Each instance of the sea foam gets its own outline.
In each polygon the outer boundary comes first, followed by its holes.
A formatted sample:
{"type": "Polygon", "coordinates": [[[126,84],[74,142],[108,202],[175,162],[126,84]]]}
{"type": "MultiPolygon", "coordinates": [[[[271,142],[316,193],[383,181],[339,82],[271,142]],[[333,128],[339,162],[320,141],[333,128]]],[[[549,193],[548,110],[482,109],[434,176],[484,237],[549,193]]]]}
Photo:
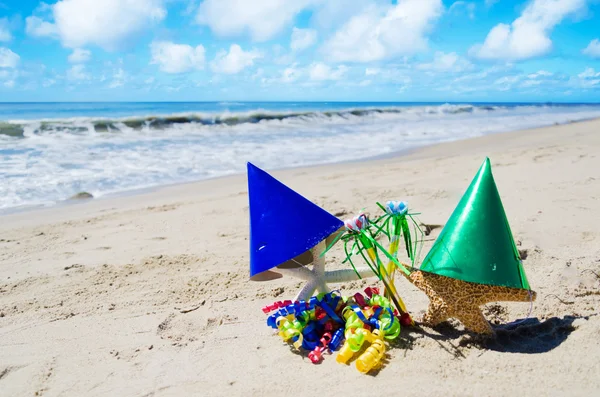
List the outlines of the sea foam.
{"type": "Polygon", "coordinates": [[[425,145],[501,132],[600,117],[600,107],[591,105],[571,106],[445,104],[421,106],[368,106],[330,109],[294,111],[266,109],[253,109],[244,111],[194,112],[106,117],[80,117],[25,119],[11,119],[0,123],[0,210],[27,205],[49,205],[65,199],[80,191],[90,192],[96,197],[131,190],[204,179],[244,172],[246,160],[268,169],[281,168],[356,160],[397,152],[425,145]]]}

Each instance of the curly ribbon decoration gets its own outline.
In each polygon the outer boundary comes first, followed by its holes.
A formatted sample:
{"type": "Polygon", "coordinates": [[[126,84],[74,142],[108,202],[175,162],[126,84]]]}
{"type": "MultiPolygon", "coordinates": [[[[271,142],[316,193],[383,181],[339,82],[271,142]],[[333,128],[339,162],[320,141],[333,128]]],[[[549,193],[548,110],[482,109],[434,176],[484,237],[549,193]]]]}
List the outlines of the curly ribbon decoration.
{"type": "Polygon", "coordinates": [[[278,328],[277,324],[277,320],[281,317],[286,317],[291,314],[299,316],[306,311],[314,309],[314,305],[307,304],[306,302],[297,302],[281,308],[275,313],[271,315],[267,318],[267,325],[273,328],[278,328]]]}
{"type": "Polygon", "coordinates": [[[347,329],[346,328],[345,335],[346,340],[336,358],[336,361],[344,364],[350,360],[354,354],[358,352],[362,348],[363,344],[367,338],[369,331],[365,328],[359,327],[361,328],[347,329]]]}
{"type": "Polygon", "coordinates": [[[273,304],[263,307],[262,310],[265,314],[267,314],[273,310],[283,308],[294,303],[290,300],[284,300],[286,301],[282,301],[274,302],[273,304]]]}
{"type": "Polygon", "coordinates": [[[332,337],[330,333],[326,332],[320,340],[321,344],[321,346],[317,346],[314,350],[309,353],[308,357],[311,361],[312,363],[316,364],[320,362],[321,361],[323,352],[326,350],[331,341],[332,337]]]}
{"type": "Polygon", "coordinates": [[[379,329],[374,329],[372,332],[363,328],[357,330],[352,339],[347,339],[347,341],[338,354],[335,360],[341,363],[346,363],[354,354],[360,350],[365,342],[370,343],[370,346],[360,355],[356,361],[356,368],[362,373],[366,373],[377,366],[381,361],[385,354],[386,349],[384,340],[385,336],[385,333],[379,329]]]}
{"type": "Polygon", "coordinates": [[[366,373],[377,366],[385,355],[385,346],[383,333],[377,329],[369,333],[367,338],[370,343],[370,345],[363,354],[362,353],[356,361],[356,367],[359,372],[366,373]]]}
{"type": "Polygon", "coordinates": [[[342,320],[335,311],[340,311],[344,303],[341,297],[335,291],[325,294],[321,294],[306,301],[299,301],[293,302],[289,301],[277,302],[264,308],[264,312],[276,308],[280,308],[277,312],[271,315],[267,319],[267,324],[271,327],[279,330],[279,334],[284,341],[292,340],[295,348],[298,349],[302,347],[309,350],[313,350],[318,344],[320,339],[323,339],[319,335],[319,328],[329,328],[329,330],[333,330],[332,322],[340,325],[344,324],[342,320]]]}
{"type": "Polygon", "coordinates": [[[362,295],[356,294],[353,299],[360,305],[348,305],[343,309],[342,314],[346,321],[346,328],[345,333],[346,341],[335,359],[340,363],[347,363],[355,354],[361,350],[365,342],[370,342],[371,346],[360,356],[355,366],[362,372],[367,372],[379,363],[385,351],[384,339],[392,340],[399,336],[401,328],[400,323],[391,310],[391,305],[388,299],[378,293],[376,289],[367,288],[365,292],[369,298],[366,301],[362,295]]]}
{"type": "Polygon", "coordinates": [[[303,342],[302,326],[300,322],[287,317],[279,317],[277,321],[277,325],[280,331],[279,334],[285,342],[290,339],[295,339],[293,344],[296,349],[299,349],[303,342]]]}
{"type": "Polygon", "coordinates": [[[287,301],[277,302],[265,308],[278,310],[267,318],[268,325],[276,329],[283,340],[291,342],[296,349],[304,349],[309,351],[308,358],[315,364],[321,361],[326,350],[332,352],[340,349],[335,360],[341,363],[346,363],[363,349],[366,343],[370,345],[358,358],[356,364],[358,370],[364,373],[369,371],[379,363],[385,352],[385,341],[394,339],[400,335],[401,324],[394,312],[390,300],[380,294],[377,288],[367,287],[363,294],[357,293],[351,297],[343,297],[336,292],[321,294],[306,301],[287,301]]]}
{"type": "Polygon", "coordinates": [[[368,337],[369,330],[365,328],[358,328],[354,330],[346,330],[346,341],[351,351],[355,353],[359,351],[362,347],[365,341],[368,337]]]}
{"type": "Polygon", "coordinates": [[[334,333],[331,340],[329,344],[329,347],[332,352],[338,350],[344,340],[344,329],[342,328],[338,328],[334,333]]]}
{"type": "Polygon", "coordinates": [[[348,344],[348,339],[347,339],[336,357],[336,361],[339,363],[344,364],[348,362],[353,356],[355,353],[351,348],[349,342],[348,344]]]}

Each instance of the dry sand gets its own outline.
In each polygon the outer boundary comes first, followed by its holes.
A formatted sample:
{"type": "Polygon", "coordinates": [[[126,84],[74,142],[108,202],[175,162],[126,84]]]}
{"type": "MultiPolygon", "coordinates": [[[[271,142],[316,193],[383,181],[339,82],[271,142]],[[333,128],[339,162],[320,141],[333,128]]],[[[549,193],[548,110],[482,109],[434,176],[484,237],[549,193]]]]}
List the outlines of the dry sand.
{"type": "MultiPolygon", "coordinates": [[[[457,321],[436,328],[404,329],[400,340],[390,348],[387,363],[377,374],[363,375],[327,355],[321,365],[312,365],[307,358],[297,354],[266,326],[261,307],[276,300],[293,298],[300,284],[289,278],[264,283],[248,282],[248,201],[245,175],[167,188],[135,196],[106,199],[0,217],[0,396],[47,396],[318,395],[504,395],[598,395],[600,391],[600,182],[600,120],[560,126],[491,136],[430,147],[402,157],[365,162],[280,171],[272,174],[289,186],[342,218],[364,208],[376,212],[376,200],[403,199],[423,215],[419,218],[429,225],[443,225],[484,159],[489,155],[496,180],[531,285],[539,294],[529,319],[516,326],[497,326],[498,338],[485,344],[472,343],[457,321]]],[[[493,323],[510,323],[527,316],[529,303],[501,303],[488,305],[484,311],[493,323]]],[[[400,281],[401,294],[417,319],[427,306],[427,298],[404,280],[400,281]]],[[[328,257],[328,268],[340,267],[341,247],[328,257]]],[[[368,281],[343,284],[343,293],[360,291],[368,281]]],[[[425,253],[441,229],[434,228],[428,238],[425,253]]]]}

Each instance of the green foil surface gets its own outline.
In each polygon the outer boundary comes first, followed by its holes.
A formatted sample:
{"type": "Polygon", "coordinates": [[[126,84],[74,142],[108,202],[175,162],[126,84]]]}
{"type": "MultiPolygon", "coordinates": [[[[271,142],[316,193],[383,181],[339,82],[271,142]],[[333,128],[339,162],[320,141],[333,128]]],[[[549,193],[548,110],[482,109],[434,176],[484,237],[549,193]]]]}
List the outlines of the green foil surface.
{"type": "Polygon", "coordinates": [[[452,278],[475,283],[526,289],[530,289],[492,173],[490,161],[487,157],[420,267],[421,270],[452,278]]]}

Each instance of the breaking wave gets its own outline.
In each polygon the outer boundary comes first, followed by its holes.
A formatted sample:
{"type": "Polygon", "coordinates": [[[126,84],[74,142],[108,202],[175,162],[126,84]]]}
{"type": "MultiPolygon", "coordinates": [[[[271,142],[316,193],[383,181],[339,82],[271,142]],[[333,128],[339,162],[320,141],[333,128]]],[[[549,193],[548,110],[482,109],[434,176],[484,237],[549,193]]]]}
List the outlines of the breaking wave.
{"type": "Polygon", "coordinates": [[[600,117],[600,105],[504,105],[458,104],[403,106],[362,106],[344,108],[339,104],[295,104],[273,105],[267,109],[257,109],[253,103],[218,105],[247,109],[247,111],[230,112],[212,108],[200,113],[191,105],[174,104],[111,104],[107,105],[85,104],[85,113],[74,104],[28,105],[5,105],[4,120],[0,124],[0,211],[22,206],[51,205],[66,199],[81,191],[92,193],[95,197],[169,184],[192,181],[244,172],[246,160],[266,169],[294,167],[355,160],[384,155],[435,143],[468,138],[494,133],[600,117]],[[109,116],[93,117],[98,108],[109,116]],[[140,116],[142,110],[134,108],[143,106],[150,116],[140,116]],[[302,111],[288,111],[285,107],[302,107],[302,111]],[[75,116],[82,115],[87,117],[60,117],[60,115],[75,116]],[[182,114],[179,109],[191,111],[182,114]],[[53,118],[41,115],[59,115],[53,118]]]}
{"type": "Polygon", "coordinates": [[[438,106],[404,107],[361,108],[327,111],[281,112],[259,111],[240,113],[224,113],[220,114],[204,113],[186,113],[167,115],[152,115],[143,117],[107,118],[82,118],[23,120],[0,122],[0,135],[15,137],[24,137],[27,132],[31,134],[41,134],[47,132],[68,132],[72,133],[95,132],[99,133],[112,132],[151,130],[163,130],[173,126],[178,126],[187,124],[205,126],[234,126],[242,124],[254,124],[286,121],[290,123],[304,123],[348,121],[360,118],[371,118],[384,117],[404,113],[408,115],[434,115],[472,113],[477,111],[488,112],[503,108],[499,106],[446,105],[438,106]]]}

